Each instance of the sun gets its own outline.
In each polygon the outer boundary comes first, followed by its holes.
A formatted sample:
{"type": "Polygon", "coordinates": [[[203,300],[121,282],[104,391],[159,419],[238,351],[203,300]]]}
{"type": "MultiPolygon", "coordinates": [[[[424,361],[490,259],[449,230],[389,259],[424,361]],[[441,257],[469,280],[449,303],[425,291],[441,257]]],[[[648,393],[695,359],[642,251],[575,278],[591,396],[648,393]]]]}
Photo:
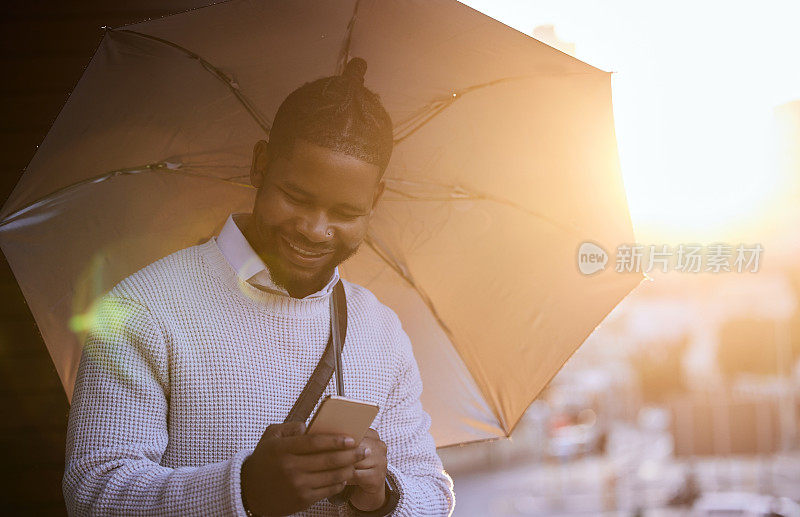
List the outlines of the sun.
{"type": "Polygon", "coordinates": [[[529,2],[467,0],[467,4],[529,35],[539,26],[553,25],[559,39],[569,43],[577,58],[612,73],[614,115],[623,179],[637,240],[655,243],[744,239],[756,240],[770,232],[775,221],[788,220],[787,192],[796,179],[776,165],[780,160],[775,148],[774,113],[776,106],[800,97],[800,68],[788,64],[800,60],[800,33],[793,22],[800,16],[800,4],[789,0],[751,3],[710,0],[703,2],[676,0],[667,5],[630,0],[540,0],[529,2]]]}

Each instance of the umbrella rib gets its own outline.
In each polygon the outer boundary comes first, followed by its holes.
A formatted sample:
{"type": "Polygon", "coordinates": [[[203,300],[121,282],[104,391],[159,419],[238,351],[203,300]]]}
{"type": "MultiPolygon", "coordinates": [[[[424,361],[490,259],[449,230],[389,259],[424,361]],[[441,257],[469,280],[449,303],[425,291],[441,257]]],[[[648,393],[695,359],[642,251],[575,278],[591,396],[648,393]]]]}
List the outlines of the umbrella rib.
{"type": "Polygon", "coordinates": [[[400,136],[394,140],[394,144],[397,145],[415,133],[448,107],[457,99],[454,97],[452,101],[446,102],[428,112],[424,118],[415,126],[412,126],[405,135],[400,136]]]}
{"type": "Polygon", "coordinates": [[[394,143],[398,144],[409,137],[443,111],[465,95],[474,91],[506,82],[530,78],[532,76],[517,76],[513,77],[501,78],[496,80],[469,86],[453,92],[446,99],[437,99],[424,106],[407,119],[398,123],[395,127],[396,133],[394,143]]]}
{"type": "Polygon", "coordinates": [[[352,35],[360,3],[360,0],[356,0],[354,6],[352,15],[348,23],[346,36],[339,57],[335,73],[338,75],[342,74],[348,61],[350,48],[352,39],[352,35]]]}
{"type": "Polygon", "coordinates": [[[130,34],[166,45],[179,51],[191,58],[196,60],[209,72],[226,86],[250,115],[257,124],[263,129],[265,133],[269,133],[271,126],[258,112],[254,105],[244,95],[241,91],[239,86],[234,80],[212,64],[196,53],[188,49],[169,40],[127,29],[110,29],[114,32],[120,32],[130,34]]]}
{"type": "MultiPolygon", "coordinates": [[[[431,299],[417,284],[409,273],[380,246],[369,235],[363,240],[376,254],[382,260],[406,282],[419,296],[451,343],[455,344],[456,341],[454,335],[437,311],[431,299]]],[[[491,404],[487,404],[495,417],[505,431],[506,427],[505,421],[496,409],[491,404]]],[[[485,400],[491,400],[489,399],[478,384],[478,388],[481,392],[485,400]]],[[[473,372],[469,365],[465,364],[465,366],[475,378],[475,372],[473,372]]]]}
{"type": "MultiPolygon", "coordinates": [[[[451,193],[449,197],[444,194],[440,196],[428,196],[415,194],[393,187],[386,187],[387,191],[392,192],[411,200],[418,201],[432,201],[477,200],[488,201],[504,205],[537,218],[558,228],[577,236],[581,235],[579,229],[572,225],[562,223],[512,201],[482,193],[470,191],[458,186],[446,185],[441,185],[432,183],[432,185],[449,188],[451,193]]],[[[423,182],[413,182],[402,180],[394,180],[387,177],[387,181],[395,181],[403,183],[407,183],[426,184],[423,182]]]]}
{"type": "Polygon", "coordinates": [[[231,178],[222,178],[205,174],[192,173],[184,170],[180,170],[180,164],[174,164],[166,162],[156,162],[142,166],[118,169],[89,178],[60,188],[51,193],[36,200],[13,212],[0,221],[0,230],[20,217],[33,210],[50,204],[84,186],[99,183],[120,176],[151,172],[167,172],[221,181],[247,188],[254,188],[251,184],[235,181],[231,178]]]}
{"type": "Polygon", "coordinates": [[[454,336],[450,330],[436,310],[431,299],[428,296],[416,283],[411,275],[402,267],[380,246],[368,235],[364,241],[378,256],[410,286],[416,291],[430,311],[432,315],[451,341],[454,341],[454,336]]]}

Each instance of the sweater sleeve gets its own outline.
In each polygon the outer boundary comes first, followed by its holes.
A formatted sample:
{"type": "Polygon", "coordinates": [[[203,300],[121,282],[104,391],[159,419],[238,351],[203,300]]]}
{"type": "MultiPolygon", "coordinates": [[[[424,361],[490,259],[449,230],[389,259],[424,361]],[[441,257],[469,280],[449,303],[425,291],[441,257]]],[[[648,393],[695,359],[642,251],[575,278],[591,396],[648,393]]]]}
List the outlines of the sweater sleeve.
{"type": "Polygon", "coordinates": [[[240,466],[250,451],[241,451],[226,461],[195,467],[168,468],[159,464],[168,442],[169,360],[163,332],[148,310],[140,304],[124,298],[107,296],[97,311],[81,356],[68,423],[65,472],[63,482],[65,501],[70,515],[245,515],[240,493],[240,466]]]}
{"type": "Polygon", "coordinates": [[[436,450],[433,438],[429,432],[431,418],[424,410],[420,401],[423,385],[408,335],[401,328],[398,319],[399,359],[399,375],[386,403],[386,408],[377,430],[380,437],[387,445],[388,475],[392,477],[400,492],[400,498],[392,516],[447,516],[453,512],[455,501],[452,479],[444,470],[436,450]]]}

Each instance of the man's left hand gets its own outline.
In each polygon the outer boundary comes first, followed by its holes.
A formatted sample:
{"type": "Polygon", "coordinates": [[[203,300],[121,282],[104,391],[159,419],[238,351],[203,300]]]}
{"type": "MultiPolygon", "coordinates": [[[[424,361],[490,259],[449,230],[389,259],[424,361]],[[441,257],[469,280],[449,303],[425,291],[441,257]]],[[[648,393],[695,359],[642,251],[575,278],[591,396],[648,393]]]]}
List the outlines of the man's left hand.
{"type": "Polygon", "coordinates": [[[374,429],[369,428],[359,446],[368,448],[370,452],[364,459],[354,464],[355,472],[349,483],[357,486],[350,498],[350,503],[358,509],[364,511],[376,510],[386,503],[385,480],[387,473],[387,447],[374,429]]]}

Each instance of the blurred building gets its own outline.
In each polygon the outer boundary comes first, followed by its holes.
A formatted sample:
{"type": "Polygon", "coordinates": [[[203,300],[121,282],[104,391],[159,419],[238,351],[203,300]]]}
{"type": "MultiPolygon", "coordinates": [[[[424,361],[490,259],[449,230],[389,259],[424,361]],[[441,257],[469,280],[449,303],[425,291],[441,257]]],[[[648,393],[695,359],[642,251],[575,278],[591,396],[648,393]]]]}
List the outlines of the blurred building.
{"type": "Polygon", "coordinates": [[[775,211],[783,215],[776,228],[778,253],[775,253],[787,267],[793,268],[800,276],[800,239],[797,235],[797,228],[800,223],[800,169],[800,99],[777,106],[774,111],[774,128],[775,136],[774,147],[775,159],[780,175],[781,184],[785,186],[773,207],[775,211]]]}
{"type": "Polygon", "coordinates": [[[693,393],[674,398],[667,404],[672,414],[671,423],[671,431],[674,441],[674,454],[680,457],[772,454],[780,451],[783,441],[780,413],[780,394],[731,394],[726,392],[718,393],[693,393]]]}
{"type": "Polygon", "coordinates": [[[777,106],[774,112],[776,127],[776,135],[780,168],[787,173],[787,180],[794,195],[800,193],[800,99],[777,106]]]}

